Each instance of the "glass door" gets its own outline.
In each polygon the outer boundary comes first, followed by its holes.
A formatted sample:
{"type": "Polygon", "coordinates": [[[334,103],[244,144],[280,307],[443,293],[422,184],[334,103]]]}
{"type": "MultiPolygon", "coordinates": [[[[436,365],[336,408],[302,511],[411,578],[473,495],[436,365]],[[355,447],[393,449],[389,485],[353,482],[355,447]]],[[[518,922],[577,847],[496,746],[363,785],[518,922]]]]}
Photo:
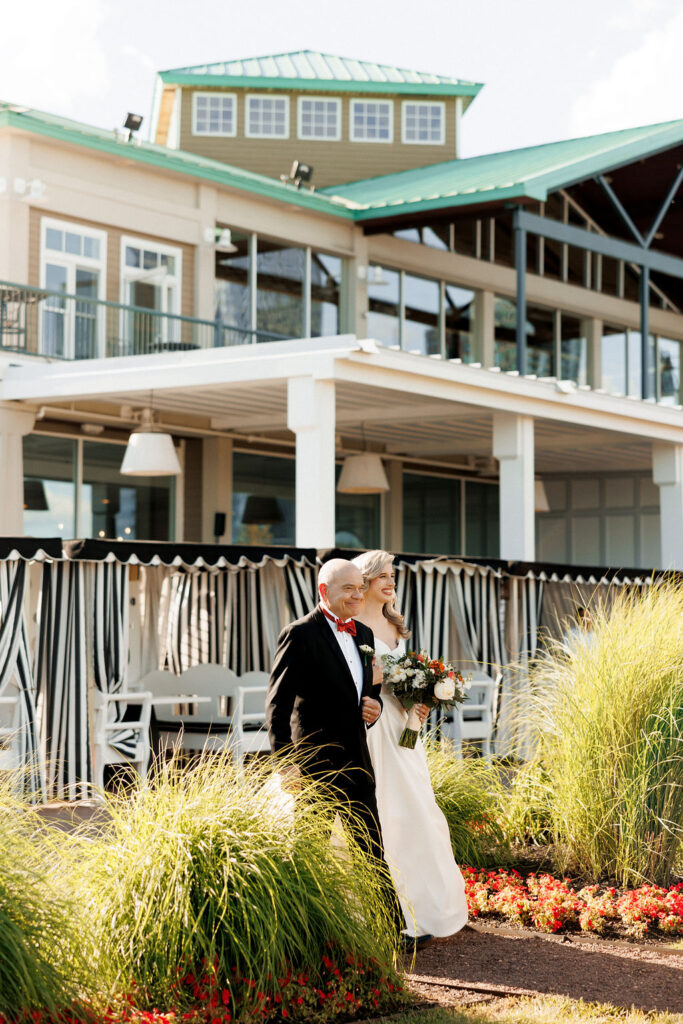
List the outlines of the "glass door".
{"type": "Polygon", "coordinates": [[[41,282],[46,291],[56,293],[46,296],[42,304],[40,333],[42,353],[58,358],[72,359],[93,358],[104,355],[105,317],[104,308],[99,306],[104,282],[104,257],[106,238],[104,232],[90,231],[79,226],[45,218],[42,222],[41,282]]]}

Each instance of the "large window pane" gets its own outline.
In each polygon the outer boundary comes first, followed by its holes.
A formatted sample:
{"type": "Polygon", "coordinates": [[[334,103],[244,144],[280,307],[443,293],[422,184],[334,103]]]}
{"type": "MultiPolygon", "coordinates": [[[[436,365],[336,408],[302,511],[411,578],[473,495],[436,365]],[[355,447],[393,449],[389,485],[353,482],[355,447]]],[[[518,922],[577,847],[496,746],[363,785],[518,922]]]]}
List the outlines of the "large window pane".
{"type": "Polygon", "coordinates": [[[398,272],[371,265],[368,269],[368,291],[369,309],[367,317],[367,336],[387,346],[399,345],[399,300],[400,276],[398,272]]]}
{"type": "Polygon", "coordinates": [[[75,473],[76,443],[67,439],[31,434],[23,437],[24,491],[24,533],[30,536],[71,538],[75,536],[75,473]]]}
{"type": "Polygon", "coordinates": [[[560,378],[566,380],[572,380],[579,384],[585,384],[587,380],[587,340],[582,330],[582,322],[577,318],[562,313],[560,317],[561,359],[560,378]]]}
{"type": "Polygon", "coordinates": [[[285,246],[259,238],[258,243],[257,274],[257,329],[272,338],[294,338],[303,336],[303,289],[305,258],[303,249],[285,246]]]}
{"type": "Polygon", "coordinates": [[[231,239],[237,250],[233,253],[217,252],[215,263],[215,320],[222,326],[216,328],[220,333],[217,345],[242,344],[251,337],[243,333],[252,327],[250,320],[249,271],[249,235],[232,232],[231,239]]]}
{"type": "Polygon", "coordinates": [[[318,337],[339,334],[339,315],[342,262],[341,258],[313,251],[311,262],[311,337],[318,337]]]}
{"type": "Polygon", "coordinates": [[[660,401],[665,404],[675,405],[680,403],[680,369],[681,341],[659,337],[658,341],[659,377],[659,391],[660,401]]]}
{"type": "MultiPolygon", "coordinates": [[[[335,500],[335,544],[341,548],[372,549],[380,548],[381,494],[342,494],[337,492],[335,500]]],[[[338,481],[342,466],[336,465],[336,480],[338,481]]]]}
{"type": "MultiPolygon", "coordinates": [[[[528,305],[526,311],[527,372],[541,377],[554,375],[554,352],[555,314],[554,310],[528,305]]],[[[517,310],[515,301],[496,295],[494,307],[495,364],[505,371],[514,370],[517,366],[516,343],[516,330],[517,310]]]]}
{"type": "Polygon", "coordinates": [[[459,358],[464,362],[474,362],[475,292],[450,284],[445,284],[445,335],[446,359],[459,358]]]}
{"type": "Polygon", "coordinates": [[[403,546],[406,551],[421,554],[443,554],[458,555],[462,553],[461,529],[461,481],[456,479],[404,473],[403,478],[403,546]]]}
{"type": "MultiPolygon", "coordinates": [[[[629,330],[628,335],[628,394],[637,397],[642,397],[642,333],[629,330]]],[[[654,337],[650,335],[647,353],[647,380],[646,395],[651,397],[655,396],[655,389],[654,372],[655,368],[654,347],[654,337]]]]}
{"type": "Polygon", "coordinates": [[[295,541],[295,463],[293,459],[245,453],[234,453],[233,462],[232,535],[234,543],[294,545],[295,541]]]}
{"type": "Polygon", "coordinates": [[[498,485],[466,480],[466,514],[466,555],[499,558],[499,490],[498,485]]]}
{"type": "Polygon", "coordinates": [[[408,274],[404,274],[404,327],[403,348],[408,351],[417,351],[421,354],[428,355],[440,353],[439,330],[440,287],[438,282],[408,274]]]}
{"type": "Polygon", "coordinates": [[[627,330],[622,327],[604,324],[601,351],[602,387],[610,393],[625,394],[627,390],[627,356],[626,352],[627,340],[627,330]]]}
{"type": "Polygon", "coordinates": [[[81,519],[84,537],[171,541],[171,511],[175,485],[172,478],[148,478],[121,476],[120,469],[125,450],[123,446],[93,442],[83,442],[83,485],[81,495],[81,519]]]}

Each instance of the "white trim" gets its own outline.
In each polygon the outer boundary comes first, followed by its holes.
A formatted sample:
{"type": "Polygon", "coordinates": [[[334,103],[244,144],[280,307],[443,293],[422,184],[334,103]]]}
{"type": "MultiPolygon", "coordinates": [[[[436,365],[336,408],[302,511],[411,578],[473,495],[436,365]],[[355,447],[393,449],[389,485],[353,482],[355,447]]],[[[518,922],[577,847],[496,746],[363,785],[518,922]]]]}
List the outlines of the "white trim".
{"type": "Polygon", "coordinates": [[[236,137],[237,133],[238,114],[237,93],[228,93],[216,90],[212,91],[204,91],[200,90],[192,92],[192,135],[199,137],[236,137]],[[228,99],[232,102],[233,112],[233,130],[228,132],[224,131],[199,131],[197,128],[197,100],[203,97],[224,99],[228,99]]]}
{"type": "Polygon", "coordinates": [[[349,110],[349,138],[351,142],[373,144],[392,144],[394,141],[394,104],[393,100],[379,99],[351,99],[349,110]],[[357,138],[354,131],[354,107],[359,104],[367,105],[369,103],[376,103],[389,107],[390,113],[389,123],[390,131],[389,139],[379,139],[357,138]]]}
{"type": "Polygon", "coordinates": [[[176,86],[171,115],[169,121],[167,140],[167,148],[180,149],[180,135],[182,108],[182,89],[176,86]]]}
{"type": "Polygon", "coordinates": [[[289,95],[283,96],[259,93],[249,93],[245,95],[244,133],[245,137],[270,140],[287,139],[290,137],[290,108],[291,104],[289,95]],[[250,114],[249,105],[251,99],[257,99],[262,100],[267,99],[276,102],[285,102],[285,132],[282,134],[266,134],[252,131],[250,127],[250,114]]]}
{"type": "Polygon", "coordinates": [[[310,96],[306,95],[297,97],[297,139],[305,141],[320,141],[327,142],[340,141],[342,137],[342,107],[340,97],[320,96],[316,95],[310,96]],[[337,111],[337,130],[335,136],[323,135],[302,135],[302,106],[304,102],[318,102],[334,103],[337,111]]]}
{"type": "Polygon", "coordinates": [[[441,146],[445,145],[445,120],[446,114],[444,101],[430,101],[424,100],[410,99],[402,101],[401,118],[401,140],[403,144],[412,145],[422,145],[441,146]],[[409,105],[421,107],[428,106],[437,106],[440,110],[440,137],[438,141],[432,140],[407,139],[406,134],[406,110],[409,105]]]}
{"type": "MultiPolygon", "coordinates": [[[[66,293],[70,295],[76,295],[76,272],[78,268],[97,272],[97,300],[103,300],[106,296],[107,250],[107,232],[71,221],[42,216],[40,227],[39,282],[41,288],[47,288],[46,279],[46,263],[61,267],[66,271],[67,281],[66,293]],[[69,232],[99,241],[100,256],[95,258],[63,251],[48,249],[46,242],[47,231],[52,229],[65,233],[69,232]]],[[[64,351],[60,356],[69,358],[73,356],[75,345],[75,326],[73,309],[64,309],[64,351]]],[[[104,355],[106,320],[104,307],[97,307],[97,342],[100,355],[104,355]]],[[[41,303],[39,332],[41,349],[43,342],[43,318],[47,311],[41,303]]]]}
{"type": "Polygon", "coordinates": [[[150,276],[155,272],[149,269],[128,267],[125,262],[125,251],[127,246],[155,252],[161,255],[172,256],[176,261],[176,270],[174,274],[160,273],[159,277],[174,285],[173,307],[162,310],[163,312],[180,315],[182,280],[182,249],[142,237],[129,235],[122,235],[120,249],[120,261],[119,272],[120,284],[119,291],[121,304],[130,305],[127,299],[126,290],[127,283],[150,276]]]}

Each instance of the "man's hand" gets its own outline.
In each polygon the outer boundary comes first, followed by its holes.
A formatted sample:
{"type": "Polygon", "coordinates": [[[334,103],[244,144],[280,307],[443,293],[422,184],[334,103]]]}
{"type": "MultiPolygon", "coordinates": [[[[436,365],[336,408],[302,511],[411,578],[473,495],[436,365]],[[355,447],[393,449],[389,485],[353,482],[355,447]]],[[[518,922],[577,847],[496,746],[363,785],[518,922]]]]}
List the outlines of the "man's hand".
{"type": "Polygon", "coordinates": [[[373,724],[378,718],[381,712],[381,704],[376,700],[369,697],[364,697],[361,702],[362,714],[362,718],[365,723],[369,725],[373,724]]]}
{"type": "Polygon", "coordinates": [[[430,708],[423,704],[416,704],[413,708],[417,715],[421,724],[423,724],[427,718],[430,712],[430,708]]]}
{"type": "Polygon", "coordinates": [[[281,767],[279,770],[281,785],[283,791],[294,794],[299,792],[301,788],[301,783],[300,770],[298,765],[291,764],[281,767]]]}
{"type": "Polygon", "coordinates": [[[373,686],[380,686],[383,681],[383,668],[381,663],[379,663],[376,657],[373,657],[372,665],[373,669],[373,686]]]}

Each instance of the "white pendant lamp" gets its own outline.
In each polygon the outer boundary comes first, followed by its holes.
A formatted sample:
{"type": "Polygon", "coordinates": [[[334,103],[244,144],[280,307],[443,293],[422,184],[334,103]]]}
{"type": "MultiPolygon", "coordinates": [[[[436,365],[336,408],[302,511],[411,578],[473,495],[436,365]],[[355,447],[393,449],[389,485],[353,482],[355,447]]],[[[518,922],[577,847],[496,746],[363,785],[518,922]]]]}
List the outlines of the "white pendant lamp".
{"type": "Polygon", "coordinates": [[[537,513],[546,513],[550,511],[550,507],[547,496],[544,484],[542,480],[536,478],[534,489],[534,511],[537,513]]]}
{"type": "Polygon", "coordinates": [[[153,415],[151,409],[143,409],[140,426],[131,433],[120,471],[122,475],[137,476],[170,476],[180,474],[181,469],[171,435],[153,422],[153,415]]]}
{"type": "Polygon", "coordinates": [[[371,494],[389,491],[389,484],[383,464],[380,456],[374,453],[364,453],[356,455],[349,455],[345,459],[337,486],[337,491],[341,493],[358,494],[371,494]]]}

